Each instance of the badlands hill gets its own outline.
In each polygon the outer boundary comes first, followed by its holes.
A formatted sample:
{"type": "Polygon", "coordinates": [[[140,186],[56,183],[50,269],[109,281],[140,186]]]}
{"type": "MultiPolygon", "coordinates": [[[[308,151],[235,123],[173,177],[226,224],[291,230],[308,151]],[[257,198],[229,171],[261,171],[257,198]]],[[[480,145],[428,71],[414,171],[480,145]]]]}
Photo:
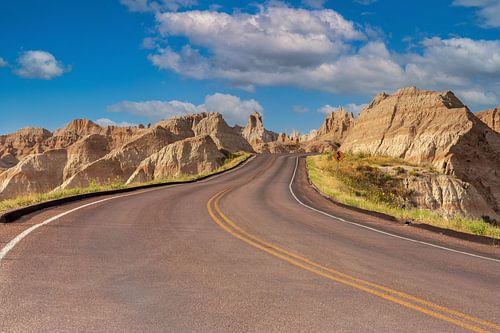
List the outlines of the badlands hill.
{"type": "Polygon", "coordinates": [[[264,128],[261,115],[257,113],[251,114],[245,127],[229,126],[219,113],[200,113],[161,121],[149,128],[139,127],[102,127],[88,120],[76,120],[52,133],[46,129],[24,128],[12,134],[0,136],[0,200],[24,194],[87,186],[93,182],[104,184],[112,182],[135,183],[213,171],[222,165],[229,154],[241,151],[262,153],[325,152],[340,149],[348,153],[360,153],[401,158],[407,163],[433,168],[433,172],[419,177],[406,177],[403,184],[411,194],[411,204],[417,207],[439,211],[445,215],[461,214],[500,222],[500,113],[498,108],[474,114],[451,92],[424,91],[409,86],[391,94],[379,93],[357,118],[342,108],[328,115],[320,128],[307,135],[275,133],[264,128]]]}
{"type": "Polygon", "coordinates": [[[474,114],[476,115],[476,116],[488,126],[495,131],[499,133],[500,133],[500,106],[493,109],[485,110],[474,114]]]}
{"type": "Polygon", "coordinates": [[[219,113],[200,113],[161,121],[150,128],[138,127],[102,127],[88,120],[74,120],[64,128],[51,132],[45,129],[31,128],[22,129],[12,134],[0,136],[0,200],[30,193],[42,193],[54,190],[88,186],[93,182],[104,184],[114,182],[130,183],[154,180],[213,171],[222,165],[228,154],[243,151],[252,152],[262,144],[276,138],[277,134],[264,129],[261,116],[253,113],[246,128],[229,126],[219,113]]]}
{"type": "Polygon", "coordinates": [[[421,195],[415,199],[423,207],[433,209],[439,209],[452,213],[458,213],[487,218],[500,221],[500,134],[494,131],[473,114],[452,92],[440,92],[419,90],[414,87],[400,89],[391,95],[380,92],[360,114],[343,139],[341,149],[347,152],[396,157],[415,164],[428,164],[443,176],[409,182],[407,186],[421,195]]]}

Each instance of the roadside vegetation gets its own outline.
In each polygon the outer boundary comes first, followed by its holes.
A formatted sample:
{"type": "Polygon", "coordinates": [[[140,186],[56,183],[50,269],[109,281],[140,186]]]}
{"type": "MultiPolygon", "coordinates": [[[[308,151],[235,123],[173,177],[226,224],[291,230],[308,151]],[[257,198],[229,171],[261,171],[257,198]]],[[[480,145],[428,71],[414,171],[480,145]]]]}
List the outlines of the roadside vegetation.
{"type": "Polygon", "coordinates": [[[174,182],[185,182],[195,180],[233,168],[249,158],[252,154],[244,152],[232,154],[230,153],[226,153],[226,158],[223,165],[219,168],[209,173],[203,173],[195,175],[186,175],[173,178],[156,180],[143,183],[136,183],[127,185],[120,181],[115,181],[105,185],[101,185],[92,181],[90,186],[85,188],[77,188],[53,191],[48,193],[25,195],[10,199],[0,201],[0,213],[13,209],[19,208],[47,201],[59,199],[83,194],[114,190],[128,188],[132,188],[145,185],[156,184],[166,184],[174,182]]]}
{"type": "Polygon", "coordinates": [[[416,166],[395,158],[363,155],[361,154],[348,156],[340,162],[336,161],[330,153],[307,157],[307,168],[310,180],[320,191],[339,202],[354,207],[386,214],[401,220],[410,220],[435,226],[478,235],[482,235],[500,239],[500,229],[480,219],[467,218],[459,215],[447,218],[434,211],[412,207],[408,204],[410,193],[402,185],[401,178],[404,174],[418,176],[422,174],[435,172],[431,166],[416,166]]]}

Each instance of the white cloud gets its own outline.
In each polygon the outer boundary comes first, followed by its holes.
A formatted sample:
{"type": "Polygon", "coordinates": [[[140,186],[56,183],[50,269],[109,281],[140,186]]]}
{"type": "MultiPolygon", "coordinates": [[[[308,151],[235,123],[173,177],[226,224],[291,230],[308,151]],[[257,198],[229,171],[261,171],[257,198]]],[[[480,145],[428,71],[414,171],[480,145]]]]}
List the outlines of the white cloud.
{"type": "Polygon", "coordinates": [[[346,111],[347,112],[351,112],[355,115],[357,115],[369,104],[361,104],[349,103],[344,107],[346,111]]]}
{"type": "Polygon", "coordinates": [[[5,61],[1,56],[0,58],[0,68],[3,67],[7,67],[8,65],[7,61],[5,61]]]}
{"type": "Polygon", "coordinates": [[[95,121],[96,124],[103,127],[110,126],[127,127],[131,126],[135,126],[137,125],[127,122],[116,122],[110,119],[106,118],[100,118],[95,121]]]}
{"type": "Polygon", "coordinates": [[[227,94],[215,93],[216,94],[206,96],[204,103],[197,106],[191,103],[178,101],[174,100],[170,101],[148,101],[138,102],[124,101],[107,107],[109,112],[126,112],[137,116],[146,117],[153,120],[157,120],[200,112],[216,112],[221,113],[226,121],[231,124],[245,124],[249,115],[253,112],[263,113],[263,108],[258,102],[253,99],[247,100],[241,100],[239,97],[227,94]]]}
{"type": "Polygon", "coordinates": [[[496,0],[454,0],[453,5],[457,6],[470,7],[474,7],[478,8],[476,13],[479,19],[479,25],[480,25],[486,28],[496,28],[500,27],[500,1],[496,0]]]}
{"type": "Polygon", "coordinates": [[[69,71],[71,68],[66,68],[61,62],[57,61],[55,57],[49,52],[37,50],[39,51],[25,51],[18,59],[18,66],[15,72],[17,75],[25,78],[36,79],[42,79],[49,80],[55,77],[61,76],[65,72],[69,71]]]}
{"type": "Polygon", "coordinates": [[[384,90],[389,91],[405,86],[415,85],[425,89],[475,91],[500,95],[500,40],[475,40],[467,38],[425,38],[407,53],[399,53],[389,50],[376,28],[367,26],[362,32],[357,28],[361,25],[345,19],[335,11],[328,9],[312,10],[292,8],[282,5],[268,5],[261,6],[254,14],[238,12],[231,14],[220,12],[192,10],[157,14],[157,39],[165,44],[170,37],[179,36],[186,38],[187,42],[178,49],[159,47],[148,57],[157,68],[171,71],[183,76],[198,79],[221,79],[236,87],[253,92],[257,86],[293,86],[342,94],[368,96],[384,90]]]}
{"type": "Polygon", "coordinates": [[[443,39],[435,37],[428,39],[424,39],[422,43],[424,50],[423,54],[411,57],[410,64],[417,67],[422,71],[438,80],[451,84],[458,84],[464,80],[473,76],[484,77],[493,76],[500,77],[500,40],[474,40],[467,38],[459,38],[443,39]]]}
{"type": "Polygon", "coordinates": [[[246,100],[241,100],[239,97],[227,94],[216,93],[212,95],[208,95],[205,99],[204,104],[198,106],[198,111],[213,112],[218,112],[222,114],[227,122],[231,124],[245,124],[250,114],[254,112],[259,112],[261,115],[264,111],[263,107],[254,99],[246,100]]]}
{"type": "Polygon", "coordinates": [[[110,112],[126,112],[137,116],[149,118],[155,120],[194,113],[198,112],[196,106],[190,103],[182,102],[174,100],[172,101],[164,101],[155,100],[151,101],[134,102],[130,101],[123,101],[113,105],[109,106],[107,110],[110,112]]]}
{"type": "Polygon", "coordinates": [[[293,105],[292,107],[292,111],[296,113],[306,113],[310,111],[307,107],[305,107],[298,105],[293,105]]]}
{"type": "Polygon", "coordinates": [[[254,81],[264,81],[268,79],[258,77],[272,70],[282,71],[284,75],[295,75],[291,68],[313,68],[324,62],[329,58],[339,56],[351,47],[344,41],[364,38],[363,34],[354,28],[354,24],[332,10],[319,10],[313,11],[284,7],[267,7],[255,14],[237,13],[232,15],[220,12],[200,11],[191,11],[176,13],[157,14],[158,30],[163,37],[176,36],[185,36],[190,40],[191,44],[209,50],[210,57],[201,56],[199,51],[189,45],[177,53],[169,49],[163,49],[156,55],[150,57],[153,63],[161,68],[168,68],[177,72],[188,70],[188,76],[193,76],[193,71],[188,68],[197,63],[196,77],[223,77],[235,82],[248,82],[247,74],[252,74],[254,81]]]}
{"type": "Polygon", "coordinates": [[[496,95],[500,94],[500,57],[500,40],[474,40],[466,38],[454,38],[448,39],[432,38],[423,40],[423,53],[418,55],[408,55],[408,61],[405,68],[407,83],[434,89],[447,90],[455,90],[458,96],[463,98],[464,103],[470,106],[484,105],[495,103],[496,95]]]}
{"type": "MultiPolygon", "coordinates": [[[[369,104],[360,104],[350,103],[344,106],[343,106],[346,112],[351,112],[355,115],[357,115],[361,112],[363,108],[367,106],[369,104]]],[[[323,113],[328,115],[332,112],[336,112],[341,106],[337,107],[334,107],[328,104],[327,104],[318,109],[317,112],[323,113]]]]}
{"type": "Polygon", "coordinates": [[[121,3],[127,7],[131,12],[146,12],[169,11],[176,11],[182,8],[191,7],[197,5],[197,0],[160,0],[156,1],[146,0],[121,0],[121,3]]]}
{"type": "Polygon", "coordinates": [[[495,105],[499,103],[499,101],[495,93],[490,92],[486,92],[478,90],[459,90],[455,92],[458,97],[467,105],[495,105]]]}
{"type": "Polygon", "coordinates": [[[334,107],[328,104],[327,104],[317,110],[317,112],[324,113],[322,114],[327,114],[327,115],[331,113],[332,112],[334,112],[338,109],[334,107]]]}

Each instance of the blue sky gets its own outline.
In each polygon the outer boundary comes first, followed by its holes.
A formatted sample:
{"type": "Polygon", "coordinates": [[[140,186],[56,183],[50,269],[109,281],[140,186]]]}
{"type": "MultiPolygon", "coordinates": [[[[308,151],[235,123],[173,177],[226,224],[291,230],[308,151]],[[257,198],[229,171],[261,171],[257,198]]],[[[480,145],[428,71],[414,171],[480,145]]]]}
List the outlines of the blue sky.
{"type": "Polygon", "coordinates": [[[2,1],[0,5],[0,133],[7,133],[26,126],[57,128],[75,118],[86,118],[103,123],[149,123],[164,117],[195,111],[221,111],[230,123],[241,122],[254,110],[263,111],[266,127],[276,131],[306,131],[320,126],[325,114],[319,111],[342,105],[356,112],[379,91],[389,92],[410,84],[424,89],[453,90],[474,112],[500,104],[500,0],[425,0],[421,1],[371,0],[338,0],[268,1],[264,2],[175,0],[25,1],[2,1]]]}

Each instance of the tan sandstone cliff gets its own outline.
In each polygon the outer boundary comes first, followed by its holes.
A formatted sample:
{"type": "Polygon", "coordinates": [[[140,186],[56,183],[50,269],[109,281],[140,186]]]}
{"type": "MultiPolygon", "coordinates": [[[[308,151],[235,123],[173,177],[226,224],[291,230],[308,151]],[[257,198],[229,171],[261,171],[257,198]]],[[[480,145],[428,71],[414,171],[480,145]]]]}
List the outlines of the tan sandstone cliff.
{"type": "MultiPolygon", "coordinates": [[[[468,110],[452,92],[440,92],[419,90],[414,87],[400,89],[392,95],[382,93],[377,95],[371,103],[361,112],[354,125],[348,132],[342,143],[341,149],[348,152],[390,156],[402,158],[409,162],[432,165],[441,173],[455,177],[473,187],[470,193],[478,193],[480,197],[471,200],[475,202],[483,201],[491,209],[489,213],[495,215],[489,217],[499,220],[500,208],[500,135],[489,128],[468,110]]],[[[468,210],[468,214],[476,216],[483,215],[482,211],[474,211],[468,210]]]]}
{"type": "Polygon", "coordinates": [[[22,194],[33,193],[38,193],[49,192],[60,184],[63,180],[63,171],[67,161],[67,153],[65,149],[55,149],[42,153],[29,155],[16,165],[0,174],[0,200],[11,198],[22,194]]]}
{"type": "Polygon", "coordinates": [[[353,126],[355,121],[352,113],[344,110],[341,106],[337,111],[332,112],[328,115],[320,128],[311,139],[309,136],[307,140],[301,143],[306,152],[324,152],[337,150],[341,143],[342,143],[348,132],[353,126]]]}
{"type": "MultiPolygon", "coordinates": [[[[163,120],[148,128],[141,126],[120,127],[114,126],[101,127],[89,120],[79,119],[70,122],[66,127],[56,130],[52,133],[44,129],[27,128],[8,135],[0,135],[0,199],[5,199],[24,194],[48,192],[54,190],[88,186],[94,182],[101,184],[123,182],[140,177],[149,180],[179,175],[209,172],[221,166],[227,153],[233,153],[241,151],[254,152],[253,148],[242,134],[242,127],[230,127],[219,113],[199,113],[163,120]]],[[[246,132],[253,137],[258,136],[261,128],[258,126],[246,132]]]]}
{"type": "Polygon", "coordinates": [[[262,145],[266,143],[272,142],[278,140],[278,134],[274,132],[266,130],[263,124],[262,117],[259,113],[255,112],[250,115],[246,126],[242,130],[242,134],[245,139],[250,143],[255,150],[260,150],[262,145]]]}
{"type": "Polygon", "coordinates": [[[210,172],[222,166],[225,156],[219,151],[217,146],[213,140],[208,134],[182,140],[166,146],[141,162],[137,168],[127,181],[129,183],[145,182],[155,180],[167,179],[187,175],[206,173],[210,172]]]}
{"type": "Polygon", "coordinates": [[[475,113],[476,116],[488,126],[495,131],[499,133],[500,133],[500,106],[493,109],[486,110],[479,112],[475,113]]]}

